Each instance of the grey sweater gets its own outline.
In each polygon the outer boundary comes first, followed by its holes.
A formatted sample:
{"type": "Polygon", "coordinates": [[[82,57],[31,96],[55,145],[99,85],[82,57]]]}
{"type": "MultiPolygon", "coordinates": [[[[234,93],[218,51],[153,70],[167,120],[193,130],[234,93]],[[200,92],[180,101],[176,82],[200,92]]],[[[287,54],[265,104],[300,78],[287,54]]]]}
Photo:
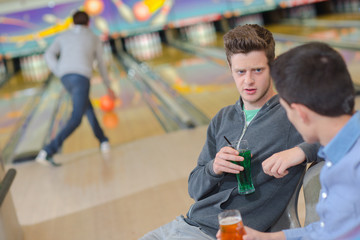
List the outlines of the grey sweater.
{"type": "Polygon", "coordinates": [[[80,25],[75,25],[74,27],[58,36],[50,46],[45,53],[45,58],[50,70],[59,78],[67,74],[79,74],[90,79],[92,75],[94,61],[96,60],[101,76],[103,79],[106,86],[110,88],[110,83],[103,58],[103,51],[101,41],[88,27],[80,25]]]}
{"type": "Polygon", "coordinates": [[[304,151],[309,162],[317,160],[318,145],[311,145],[303,142],[302,137],[288,120],[285,111],[279,103],[278,96],[273,96],[260,110],[245,130],[243,138],[248,140],[251,151],[253,155],[251,161],[251,171],[254,185],[256,189],[254,193],[247,195],[238,195],[237,190],[237,182],[235,174],[224,174],[219,176],[214,173],[212,165],[216,154],[222,147],[228,145],[224,138],[225,135],[231,142],[239,139],[246,125],[241,100],[237,101],[235,105],[228,106],[220,110],[212,120],[208,128],[206,141],[198,160],[197,166],[190,174],[188,181],[188,190],[190,195],[195,201],[188,212],[185,221],[192,225],[198,226],[206,233],[214,237],[219,228],[217,215],[225,209],[239,209],[245,225],[261,231],[266,231],[279,217],[287,205],[305,168],[303,164],[291,168],[288,175],[283,178],[277,179],[267,175],[263,172],[261,163],[273,154],[299,145],[304,151]]]}

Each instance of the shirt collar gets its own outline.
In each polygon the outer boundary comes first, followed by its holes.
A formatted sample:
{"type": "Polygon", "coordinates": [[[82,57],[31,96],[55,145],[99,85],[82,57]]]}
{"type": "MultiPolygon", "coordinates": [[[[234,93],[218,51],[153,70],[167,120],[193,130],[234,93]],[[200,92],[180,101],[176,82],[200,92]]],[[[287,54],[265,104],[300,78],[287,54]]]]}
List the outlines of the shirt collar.
{"type": "MultiPolygon", "coordinates": [[[[260,109],[262,109],[266,107],[272,107],[274,105],[279,104],[279,95],[277,94],[275,95],[268,100],[260,109]]],[[[238,102],[237,100],[236,105],[239,106],[240,106],[240,110],[243,111],[243,106],[244,104],[242,99],[240,95],[238,102]]]]}
{"type": "Polygon", "coordinates": [[[360,112],[356,112],[339,132],[326,146],[320,148],[318,154],[321,157],[330,161],[335,164],[347,153],[360,136],[360,112]]]}
{"type": "Polygon", "coordinates": [[[73,32],[78,33],[84,29],[86,28],[86,27],[82,25],[76,24],[77,25],[73,25],[73,27],[71,29],[73,32]]]}

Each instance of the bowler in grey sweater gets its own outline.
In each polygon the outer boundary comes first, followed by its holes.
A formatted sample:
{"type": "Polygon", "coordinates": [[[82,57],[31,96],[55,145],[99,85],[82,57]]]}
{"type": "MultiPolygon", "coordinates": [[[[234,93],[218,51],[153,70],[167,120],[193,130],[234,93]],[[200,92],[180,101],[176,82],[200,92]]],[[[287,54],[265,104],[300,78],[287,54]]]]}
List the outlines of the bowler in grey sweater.
{"type": "Polygon", "coordinates": [[[103,152],[111,150],[108,139],[105,135],[97,119],[92,105],[89,98],[90,84],[90,79],[92,75],[94,61],[97,61],[100,73],[106,86],[109,96],[114,99],[115,97],[114,93],[110,87],[110,83],[102,55],[102,45],[100,39],[88,28],[89,20],[89,16],[84,11],[77,11],[73,16],[73,20],[74,26],[69,30],[59,35],[50,46],[45,53],[45,59],[50,69],[56,76],[60,78],[63,85],[71,97],[73,109],[70,118],[54,139],[40,151],[36,158],[37,162],[46,165],[58,166],[59,164],[55,163],[52,157],[60,148],[67,137],[80,125],[83,115],[86,114],[95,136],[99,140],[100,148],[103,152]]]}

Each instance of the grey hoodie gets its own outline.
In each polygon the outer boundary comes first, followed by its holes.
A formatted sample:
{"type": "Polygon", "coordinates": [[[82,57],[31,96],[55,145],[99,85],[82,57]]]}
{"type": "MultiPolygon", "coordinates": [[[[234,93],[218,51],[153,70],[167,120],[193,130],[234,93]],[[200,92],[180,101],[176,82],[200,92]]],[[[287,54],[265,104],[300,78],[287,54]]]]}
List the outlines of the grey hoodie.
{"type": "Polygon", "coordinates": [[[263,172],[261,163],[273,154],[299,145],[305,153],[308,162],[316,161],[318,146],[305,143],[300,135],[287,118],[285,110],[280,105],[278,96],[274,96],[263,106],[246,128],[245,120],[241,99],[234,104],[220,110],[212,120],[208,128],[206,141],[198,160],[197,166],[190,174],[188,182],[188,190],[190,195],[195,201],[188,212],[185,221],[191,225],[198,226],[206,233],[214,237],[219,228],[217,215],[225,209],[239,209],[245,225],[261,231],[266,231],[279,217],[287,205],[305,168],[305,163],[291,168],[285,177],[278,179],[267,175],[263,172]],[[225,135],[231,142],[237,140],[243,135],[243,139],[248,140],[252,154],[251,169],[255,192],[248,195],[238,195],[237,190],[237,181],[235,175],[226,173],[219,176],[213,172],[213,162],[216,154],[220,149],[228,144],[224,138],[225,135]]]}

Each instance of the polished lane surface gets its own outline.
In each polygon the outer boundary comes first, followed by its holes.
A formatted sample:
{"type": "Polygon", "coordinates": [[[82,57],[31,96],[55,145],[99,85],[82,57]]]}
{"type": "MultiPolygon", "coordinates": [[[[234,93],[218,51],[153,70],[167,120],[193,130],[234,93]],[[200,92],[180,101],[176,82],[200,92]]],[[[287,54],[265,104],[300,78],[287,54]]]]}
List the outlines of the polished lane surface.
{"type": "Polygon", "coordinates": [[[41,93],[44,86],[44,81],[28,81],[20,71],[8,79],[0,89],[0,149],[5,150],[11,140],[17,129],[21,127],[25,120],[27,115],[30,114],[31,110],[36,102],[36,97],[41,93]]]}
{"type": "Polygon", "coordinates": [[[231,74],[224,61],[220,64],[204,58],[188,53],[167,45],[163,45],[163,56],[156,59],[147,61],[148,65],[163,77],[172,88],[187,99],[210,119],[213,117],[220,108],[234,103],[238,97],[238,93],[235,85],[232,79],[231,74]]]}

